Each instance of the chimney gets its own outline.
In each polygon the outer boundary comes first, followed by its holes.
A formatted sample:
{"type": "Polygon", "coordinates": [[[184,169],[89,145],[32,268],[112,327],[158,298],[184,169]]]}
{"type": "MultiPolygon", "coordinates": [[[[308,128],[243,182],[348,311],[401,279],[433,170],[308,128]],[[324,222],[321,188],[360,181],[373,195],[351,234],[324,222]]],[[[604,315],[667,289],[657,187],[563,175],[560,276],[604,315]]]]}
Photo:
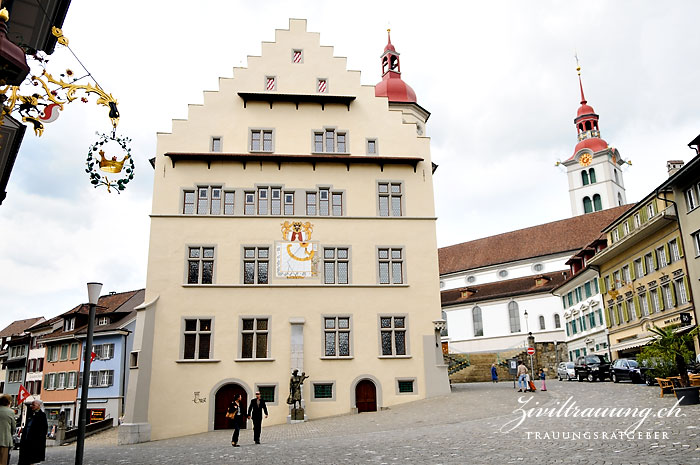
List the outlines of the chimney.
{"type": "Polygon", "coordinates": [[[667,168],[669,177],[673,175],[681,169],[684,165],[684,161],[682,160],[668,160],[667,163],[667,168]]]}

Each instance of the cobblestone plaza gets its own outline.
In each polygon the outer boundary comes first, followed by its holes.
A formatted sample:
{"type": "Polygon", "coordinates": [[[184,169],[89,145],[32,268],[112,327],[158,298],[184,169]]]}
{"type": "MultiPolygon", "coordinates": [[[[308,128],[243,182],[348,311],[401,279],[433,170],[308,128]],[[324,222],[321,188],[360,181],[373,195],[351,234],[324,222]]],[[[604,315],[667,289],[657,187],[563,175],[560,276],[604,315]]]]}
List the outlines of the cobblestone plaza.
{"type": "MultiPolygon", "coordinates": [[[[253,444],[251,428],[241,431],[241,448],[231,448],[229,431],[220,431],[128,446],[116,446],[116,432],[103,433],[86,441],[85,464],[166,464],[170,465],[247,463],[268,464],[375,464],[554,463],[598,464],[700,464],[700,406],[674,407],[676,400],[671,394],[659,399],[659,388],[628,384],[561,382],[551,380],[547,392],[517,393],[510,382],[455,385],[450,395],[401,405],[385,411],[312,420],[302,424],[263,427],[262,445],[253,444]],[[547,412],[552,417],[532,415],[519,422],[530,408],[553,408],[547,412]],[[602,412],[595,418],[592,410],[600,407],[630,408],[630,411],[602,412]],[[633,435],[624,435],[619,432],[639,422],[645,418],[633,435]]],[[[74,464],[75,445],[47,449],[47,464],[74,464]]],[[[10,463],[17,464],[16,450],[10,463]]]]}

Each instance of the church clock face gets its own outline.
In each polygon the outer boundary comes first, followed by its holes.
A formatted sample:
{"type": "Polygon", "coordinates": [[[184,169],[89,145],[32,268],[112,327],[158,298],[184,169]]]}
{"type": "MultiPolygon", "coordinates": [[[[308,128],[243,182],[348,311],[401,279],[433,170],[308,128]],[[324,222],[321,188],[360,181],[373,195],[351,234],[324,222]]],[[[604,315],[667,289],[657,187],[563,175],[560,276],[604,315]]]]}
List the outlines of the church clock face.
{"type": "Polygon", "coordinates": [[[592,155],[589,153],[585,153],[580,156],[579,160],[579,164],[582,166],[589,166],[592,162],[592,155]]]}

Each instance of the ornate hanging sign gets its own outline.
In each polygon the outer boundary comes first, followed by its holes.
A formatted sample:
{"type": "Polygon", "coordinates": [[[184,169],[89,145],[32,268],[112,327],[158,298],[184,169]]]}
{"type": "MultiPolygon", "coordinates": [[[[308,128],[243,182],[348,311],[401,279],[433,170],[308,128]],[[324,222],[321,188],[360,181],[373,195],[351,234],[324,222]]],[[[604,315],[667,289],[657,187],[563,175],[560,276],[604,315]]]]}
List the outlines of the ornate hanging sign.
{"type": "Polygon", "coordinates": [[[91,184],[96,188],[100,186],[105,186],[110,193],[114,188],[117,193],[125,189],[126,185],[134,178],[134,163],[131,154],[131,149],[128,144],[132,140],[125,137],[118,137],[114,131],[110,134],[98,134],[99,138],[89,149],[86,163],[87,165],[86,173],[89,175],[91,184]],[[116,152],[121,152],[122,157],[120,161],[118,155],[111,155],[116,152]],[[114,175],[111,179],[108,175],[114,175]]]}
{"type": "Polygon", "coordinates": [[[315,278],[318,274],[318,264],[319,260],[317,256],[319,243],[315,241],[310,241],[313,230],[313,225],[309,222],[293,221],[295,222],[285,221],[281,226],[283,241],[276,242],[276,274],[278,278],[297,279],[315,278]]]}

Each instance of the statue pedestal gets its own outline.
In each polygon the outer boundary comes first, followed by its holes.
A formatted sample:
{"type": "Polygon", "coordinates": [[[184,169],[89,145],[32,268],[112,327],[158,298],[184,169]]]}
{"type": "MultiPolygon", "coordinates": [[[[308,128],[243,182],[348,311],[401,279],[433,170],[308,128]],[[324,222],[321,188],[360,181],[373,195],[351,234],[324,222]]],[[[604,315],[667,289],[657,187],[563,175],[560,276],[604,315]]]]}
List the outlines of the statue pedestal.
{"type": "Polygon", "coordinates": [[[290,408],[290,415],[287,416],[287,423],[292,424],[305,422],[307,418],[305,414],[304,408],[290,408]]]}

